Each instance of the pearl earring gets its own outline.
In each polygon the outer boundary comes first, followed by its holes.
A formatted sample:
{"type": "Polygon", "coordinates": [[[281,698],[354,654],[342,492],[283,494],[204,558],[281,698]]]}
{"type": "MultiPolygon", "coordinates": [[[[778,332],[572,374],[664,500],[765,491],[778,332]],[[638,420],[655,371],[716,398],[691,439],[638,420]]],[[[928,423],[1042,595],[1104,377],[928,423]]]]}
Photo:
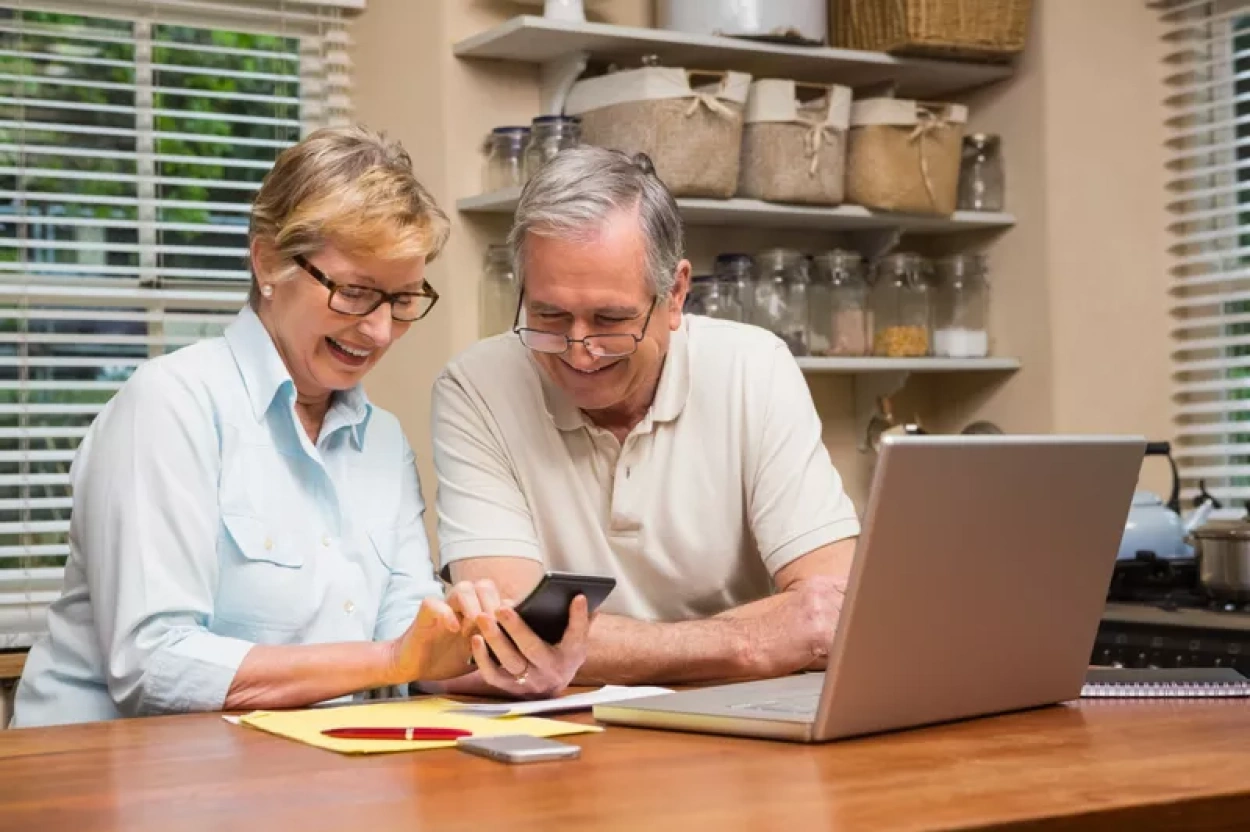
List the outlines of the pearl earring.
{"type": "Polygon", "coordinates": [[[261,289],[261,294],[266,298],[272,298],[274,290],[272,284],[264,284],[261,289]]]}

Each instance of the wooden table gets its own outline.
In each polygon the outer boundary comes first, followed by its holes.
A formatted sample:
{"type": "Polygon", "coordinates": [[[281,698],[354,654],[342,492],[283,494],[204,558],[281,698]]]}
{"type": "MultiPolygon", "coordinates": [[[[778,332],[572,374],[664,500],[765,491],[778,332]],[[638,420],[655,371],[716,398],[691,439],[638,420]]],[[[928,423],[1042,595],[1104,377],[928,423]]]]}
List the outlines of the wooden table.
{"type": "Polygon", "coordinates": [[[0,829],[75,830],[369,830],[531,830],[580,829],[662,830],[875,830],[1241,830],[1250,828],[1250,703],[1243,700],[1177,702],[1095,701],[819,746],[612,728],[601,734],[569,738],[585,747],[581,760],[512,767],[448,750],[352,759],[225,723],[214,714],[129,720],[85,726],[0,732],[0,829]]]}

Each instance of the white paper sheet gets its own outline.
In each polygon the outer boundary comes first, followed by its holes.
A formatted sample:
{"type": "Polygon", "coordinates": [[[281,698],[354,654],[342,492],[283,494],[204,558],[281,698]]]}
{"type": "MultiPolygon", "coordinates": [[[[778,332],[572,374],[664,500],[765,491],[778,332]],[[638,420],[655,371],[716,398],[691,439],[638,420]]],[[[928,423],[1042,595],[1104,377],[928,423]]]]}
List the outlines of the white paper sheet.
{"type": "Polygon", "coordinates": [[[553,699],[494,704],[466,705],[455,710],[461,713],[490,717],[516,716],[587,710],[595,705],[672,693],[670,689],[659,687],[639,686],[635,687],[608,685],[594,691],[553,699]]]}

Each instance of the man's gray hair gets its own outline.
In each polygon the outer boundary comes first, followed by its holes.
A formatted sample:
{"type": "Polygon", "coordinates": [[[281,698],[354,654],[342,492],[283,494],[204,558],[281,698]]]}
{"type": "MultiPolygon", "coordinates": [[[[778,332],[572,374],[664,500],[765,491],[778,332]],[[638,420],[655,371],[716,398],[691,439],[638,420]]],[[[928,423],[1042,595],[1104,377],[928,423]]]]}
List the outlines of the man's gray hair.
{"type": "Polygon", "coordinates": [[[645,244],[647,281],[658,298],[663,299],[673,290],[678,265],[684,256],[684,231],[675,200],[656,174],[649,158],[644,154],[630,156],[622,152],[593,146],[582,146],[560,152],[540,169],[523,189],[508,242],[518,282],[523,285],[525,240],[531,235],[574,241],[592,240],[608,219],[620,211],[636,209],[645,244]]]}

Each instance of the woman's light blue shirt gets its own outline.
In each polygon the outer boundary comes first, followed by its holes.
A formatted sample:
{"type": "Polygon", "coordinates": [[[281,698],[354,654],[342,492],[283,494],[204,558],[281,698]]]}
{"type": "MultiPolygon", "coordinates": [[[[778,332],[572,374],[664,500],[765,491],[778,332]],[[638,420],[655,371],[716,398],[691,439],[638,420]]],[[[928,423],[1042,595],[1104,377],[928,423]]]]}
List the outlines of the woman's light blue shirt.
{"type": "Polygon", "coordinates": [[[414,456],[394,416],[370,404],[360,388],[336,394],[314,445],[294,412],[294,384],[262,323],[251,309],[244,309],[223,336],[145,363],[96,419],[79,449],[71,471],[74,499],[64,594],[50,609],[47,635],[32,648],[17,692],[14,726],[32,726],[164,713],[221,709],[236,671],[253,644],[281,645],[394,639],[406,630],[424,597],[440,594],[429,551],[414,456]]]}

